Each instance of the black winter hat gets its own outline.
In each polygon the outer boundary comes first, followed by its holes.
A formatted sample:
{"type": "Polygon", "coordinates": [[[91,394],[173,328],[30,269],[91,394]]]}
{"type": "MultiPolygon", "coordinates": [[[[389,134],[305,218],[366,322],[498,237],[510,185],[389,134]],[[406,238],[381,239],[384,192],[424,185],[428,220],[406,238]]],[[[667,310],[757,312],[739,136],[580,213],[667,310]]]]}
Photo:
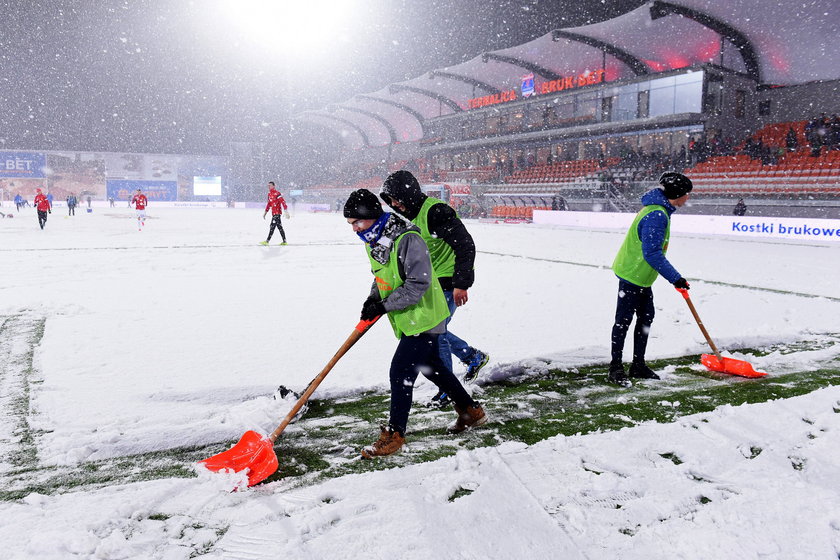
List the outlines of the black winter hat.
{"type": "Polygon", "coordinates": [[[381,204],[375,194],[368,190],[364,189],[358,189],[350,194],[344,206],[343,214],[345,218],[364,219],[378,219],[383,213],[381,204]]]}
{"type": "Polygon", "coordinates": [[[387,204],[392,205],[393,200],[399,201],[406,206],[405,216],[411,219],[416,216],[427,197],[423,192],[419,183],[413,174],[405,170],[400,170],[390,174],[384,181],[380,194],[381,197],[387,204]]]}
{"type": "Polygon", "coordinates": [[[693,187],[691,180],[681,173],[673,172],[664,172],[659,179],[659,184],[661,185],[665,195],[670,200],[674,200],[679,198],[692,191],[693,187]]]}

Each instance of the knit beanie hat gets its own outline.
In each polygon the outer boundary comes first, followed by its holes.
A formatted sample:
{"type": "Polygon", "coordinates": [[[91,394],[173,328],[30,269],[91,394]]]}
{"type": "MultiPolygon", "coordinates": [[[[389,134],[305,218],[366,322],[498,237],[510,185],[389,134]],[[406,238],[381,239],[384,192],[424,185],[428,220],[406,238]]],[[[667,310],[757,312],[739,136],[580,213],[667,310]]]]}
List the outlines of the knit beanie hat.
{"type": "Polygon", "coordinates": [[[381,204],[375,194],[368,190],[364,189],[359,189],[350,194],[344,206],[343,214],[345,218],[364,219],[378,219],[383,213],[381,204]]]}
{"type": "Polygon", "coordinates": [[[675,200],[692,191],[693,187],[691,180],[681,173],[673,172],[665,172],[660,177],[659,182],[667,199],[671,200],[675,200]]]}

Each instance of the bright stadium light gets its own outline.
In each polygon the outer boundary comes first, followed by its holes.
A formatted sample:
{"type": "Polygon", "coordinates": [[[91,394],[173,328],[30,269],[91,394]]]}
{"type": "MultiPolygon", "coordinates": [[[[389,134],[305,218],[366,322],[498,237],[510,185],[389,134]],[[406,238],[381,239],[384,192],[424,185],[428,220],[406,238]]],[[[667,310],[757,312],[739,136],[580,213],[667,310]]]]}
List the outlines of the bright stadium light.
{"type": "Polygon", "coordinates": [[[326,49],[342,36],[344,30],[349,30],[356,3],[348,0],[343,1],[329,0],[224,0],[223,13],[230,23],[238,27],[240,34],[254,42],[280,52],[315,53],[326,49]]]}

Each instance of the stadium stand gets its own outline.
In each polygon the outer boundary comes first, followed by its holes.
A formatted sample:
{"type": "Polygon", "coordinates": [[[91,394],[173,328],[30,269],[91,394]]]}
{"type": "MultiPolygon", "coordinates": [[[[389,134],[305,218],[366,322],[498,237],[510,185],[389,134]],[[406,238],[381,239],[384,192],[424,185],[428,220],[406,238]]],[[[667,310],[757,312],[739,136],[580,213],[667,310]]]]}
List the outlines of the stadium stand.
{"type": "Polygon", "coordinates": [[[344,102],[347,106],[379,114],[397,129],[399,142],[394,143],[375,124],[348,113],[344,116],[359,128],[354,131],[338,122],[329,124],[345,145],[346,172],[336,171],[329,182],[348,191],[363,186],[376,190],[387,172],[405,166],[433,192],[447,193],[446,185],[462,185],[449,202],[471,214],[527,221],[537,208],[634,211],[638,194],[653,185],[663,170],[683,171],[695,181],[696,202],[686,212],[730,212],[733,198],[750,197],[750,212],[810,211],[817,207],[840,218],[840,118],[840,61],[812,54],[835,44],[840,13],[829,9],[830,0],[818,0],[799,7],[798,18],[787,17],[784,10],[767,10],[760,0],[733,0],[732,4],[703,0],[653,1],[612,20],[554,32],[502,51],[489,52],[439,72],[437,81],[423,75],[344,102]],[[810,48],[801,48],[806,35],[810,48]]]}

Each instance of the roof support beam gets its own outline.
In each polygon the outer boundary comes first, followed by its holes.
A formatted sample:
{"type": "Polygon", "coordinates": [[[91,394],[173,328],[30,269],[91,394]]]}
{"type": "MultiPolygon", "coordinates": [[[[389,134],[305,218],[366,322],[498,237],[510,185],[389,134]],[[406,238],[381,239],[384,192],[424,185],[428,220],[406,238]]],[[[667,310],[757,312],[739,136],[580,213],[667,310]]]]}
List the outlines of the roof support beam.
{"type": "Polygon", "coordinates": [[[655,0],[650,8],[650,17],[654,20],[671,15],[678,15],[695,21],[717,33],[728,40],[741,53],[748,75],[758,83],[762,81],[760,67],[755,49],[749,39],[737,29],[722,21],[702,12],[683,6],[655,0]]]}
{"type": "Polygon", "coordinates": [[[562,30],[554,30],[552,33],[552,40],[557,41],[564,39],[582,43],[601,50],[617,59],[628,66],[636,75],[645,75],[649,73],[648,67],[642,60],[612,44],[602,41],[598,39],[575,33],[562,30]]]}
{"type": "Polygon", "coordinates": [[[389,121],[377,114],[372,112],[357,108],[343,105],[337,105],[333,107],[338,110],[346,110],[362,114],[379,122],[388,130],[390,138],[390,143],[393,144],[398,142],[396,131],[389,121]]]}
{"type": "Polygon", "coordinates": [[[499,94],[502,92],[493,86],[484,82],[462,75],[440,71],[432,71],[428,73],[430,79],[437,77],[459,81],[466,83],[474,87],[478,87],[485,90],[490,94],[499,94]]]}
{"type": "Polygon", "coordinates": [[[456,113],[463,112],[463,110],[455,101],[436,92],[401,84],[392,84],[388,86],[389,88],[389,92],[393,94],[398,92],[405,91],[429,97],[446,105],[456,113]]]}
{"type": "Polygon", "coordinates": [[[506,63],[517,66],[541,76],[548,81],[560,79],[562,76],[552,71],[537,64],[526,61],[513,57],[490,52],[487,52],[482,55],[482,62],[486,63],[490,60],[506,63]]]}
{"type": "Polygon", "coordinates": [[[363,129],[351,121],[329,114],[313,111],[308,111],[299,116],[300,119],[304,119],[308,116],[314,116],[334,120],[342,123],[356,131],[361,137],[366,148],[371,147],[369,140],[363,129]]]}
{"type": "Polygon", "coordinates": [[[386,104],[397,108],[413,116],[419,123],[424,133],[425,131],[424,123],[425,119],[420,113],[408,106],[397,102],[372,96],[368,95],[360,95],[354,96],[358,98],[386,104]]]}

